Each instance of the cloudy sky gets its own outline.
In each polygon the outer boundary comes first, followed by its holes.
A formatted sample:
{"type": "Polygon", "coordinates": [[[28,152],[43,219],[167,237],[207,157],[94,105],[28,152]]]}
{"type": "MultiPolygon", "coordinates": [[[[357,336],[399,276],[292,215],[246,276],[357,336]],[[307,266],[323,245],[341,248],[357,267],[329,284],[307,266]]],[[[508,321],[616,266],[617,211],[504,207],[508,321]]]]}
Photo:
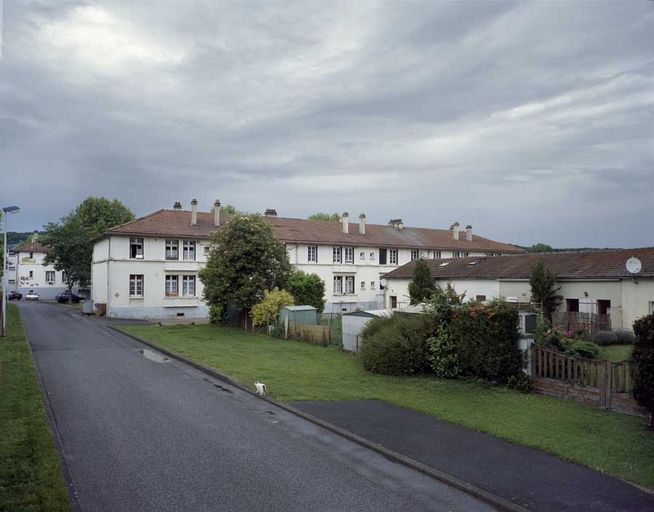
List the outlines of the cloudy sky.
{"type": "Polygon", "coordinates": [[[485,236],[520,244],[544,242],[557,246],[654,246],[654,2],[401,2],[397,1],[295,2],[150,1],[4,0],[3,53],[0,62],[0,197],[3,204],[19,204],[23,211],[10,219],[14,230],[32,230],[67,213],[88,194],[119,198],[138,215],[196,198],[207,211],[215,198],[251,212],[275,207],[280,215],[304,217],[315,211],[366,213],[370,222],[384,223],[391,217],[402,217],[407,225],[446,228],[456,220],[485,236]]]}

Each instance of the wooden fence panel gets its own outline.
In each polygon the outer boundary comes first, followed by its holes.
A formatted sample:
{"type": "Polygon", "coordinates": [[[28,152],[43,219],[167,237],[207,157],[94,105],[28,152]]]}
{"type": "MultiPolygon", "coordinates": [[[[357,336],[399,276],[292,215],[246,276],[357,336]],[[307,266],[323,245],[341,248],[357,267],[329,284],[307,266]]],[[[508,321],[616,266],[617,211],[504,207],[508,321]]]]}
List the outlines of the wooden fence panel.
{"type": "Polygon", "coordinates": [[[328,346],[330,342],[330,327],[325,325],[312,325],[299,323],[295,321],[288,321],[288,337],[299,339],[323,346],[328,346]]]}
{"type": "Polygon", "coordinates": [[[631,366],[629,362],[613,363],[606,361],[594,360],[571,356],[548,348],[532,345],[532,362],[531,369],[535,390],[541,393],[559,397],[572,399],[611,410],[638,415],[645,415],[645,410],[636,403],[631,394],[633,384],[631,366]]]}

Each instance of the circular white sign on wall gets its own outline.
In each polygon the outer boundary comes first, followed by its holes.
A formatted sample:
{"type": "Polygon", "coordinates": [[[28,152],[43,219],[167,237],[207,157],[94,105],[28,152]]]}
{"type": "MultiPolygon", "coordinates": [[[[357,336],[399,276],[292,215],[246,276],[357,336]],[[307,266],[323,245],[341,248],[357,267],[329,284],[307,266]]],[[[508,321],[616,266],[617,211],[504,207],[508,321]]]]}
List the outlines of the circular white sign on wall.
{"type": "Polygon", "coordinates": [[[630,257],[626,262],[626,270],[632,274],[636,274],[640,272],[642,268],[642,266],[641,262],[638,258],[634,257],[630,257]]]}

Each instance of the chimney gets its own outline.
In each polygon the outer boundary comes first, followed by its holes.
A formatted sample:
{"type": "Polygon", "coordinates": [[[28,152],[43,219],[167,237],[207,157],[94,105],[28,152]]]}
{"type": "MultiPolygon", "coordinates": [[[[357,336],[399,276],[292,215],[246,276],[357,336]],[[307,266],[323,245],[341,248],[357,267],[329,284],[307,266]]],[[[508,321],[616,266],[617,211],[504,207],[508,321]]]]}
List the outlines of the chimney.
{"type": "Polygon", "coordinates": [[[198,202],[196,198],[191,201],[191,224],[193,225],[197,225],[197,206],[198,202]]]}
{"type": "Polygon", "coordinates": [[[349,230],[349,216],[348,212],[344,212],[342,215],[342,231],[344,234],[348,234],[349,230]]]}
{"type": "Polygon", "coordinates": [[[269,208],[265,210],[265,214],[263,214],[267,217],[276,217],[277,215],[277,213],[275,209],[271,209],[269,208]]]}
{"type": "Polygon", "coordinates": [[[403,230],[404,229],[404,225],[402,219],[390,219],[388,224],[399,230],[403,230]]]}
{"type": "Polygon", "coordinates": [[[451,228],[453,232],[453,239],[455,240],[459,240],[459,228],[460,224],[457,222],[455,222],[452,226],[451,228]]]}
{"type": "Polygon", "coordinates": [[[213,206],[213,210],[214,224],[216,227],[220,226],[221,222],[220,221],[220,208],[221,204],[219,200],[217,198],[214,202],[213,206]]]}
{"type": "Polygon", "coordinates": [[[361,213],[359,216],[359,234],[365,235],[366,233],[366,217],[365,213],[361,213]]]}
{"type": "Polygon", "coordinates": [[[468,241],[472,241],[472,227],[471,225],[467,225],[466,228],[466,240],[468,241]]]}
{"type": "Polygon", "coordinates": [[[174,204],[173,209],[176,210],[181,210],[182,208],[181,202],[177,201],[174,204]]]}

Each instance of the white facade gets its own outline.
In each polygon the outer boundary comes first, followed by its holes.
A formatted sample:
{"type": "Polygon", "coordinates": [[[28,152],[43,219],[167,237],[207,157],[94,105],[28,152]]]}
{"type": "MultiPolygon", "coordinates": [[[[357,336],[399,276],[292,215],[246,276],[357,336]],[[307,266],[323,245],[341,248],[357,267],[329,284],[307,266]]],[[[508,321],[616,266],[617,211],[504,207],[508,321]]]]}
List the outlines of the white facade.
{"type": "Polygon", "coordinates": [[[126,318],[208,318],[208,308],[202,299],[203,286],[197,275],[206,260],[206,252],[209,246],[208,240],[200,240],[177,238],[110,236],[95,242],[92,269],[92,299],[95,304],[106,304],[106,314],[111,317],[126,318]],[[141,250],[137,249],[139,242],[143,244],[141,250]]]}
{"type": "MultiPolygon", "coordinates": [[[[358,309],[379,309],[384,307],[384,292],[381,282],[383,275],[412,260],[416,255],[416,250],[401,248],[400,249],[352,246],[318,245],[301,243],[297,244],[286,244],[290,262],[299,270],[319,275],[325,284],[325,312],[346,312],[358,309]],[[387,262],[380,264],[380,259],[387,262]]],[[[433,258],[436,251],[440,257],[450,258],[454,257],[454,251],[444,250],[420,250],[417,255],[424,258],[433,258]]],[[[474,253],[470,256],[481,256],[485,253],[474,253]]]]}
{"type": "Polygon", "coordinates": [[[23,248],[18,248],[11,251],[9,255],[8,282],[8,289],[15,290],[24,294],[31,290],[37,292],[42,300],[53,300],[57,294],[67,290],[67,285],[64,278],[64,272],[55,270],[53,265],[45,265],[44,260],[46,255],[46,251],[30,248],[31,244],[23,248]]]}
{"type": "MultiPolygon", "coordinates": [[[[560,280],[556,282],[561,288],[559,293],[564,299],[558,311],[567,311],[568,300],[578,301],[579,311],[583,313],[598,313],[598,301],[608,301],[612,329],[620,328],[631,329],[635,320],[654,311],[654,278],[638,278],[636,279],[612,279],[560,280]]],[[[502,297],[511,302],[529,303],[531,295],[531,288],[528,280],[489,279],[445,279],[436,281],[439,286],[445,287],[449,284],[459,293],[466,293],[465,300],[473,300],[477,298],[484,300],[502,297]]],[[[396,297],[397,310],[409,304],[408,286],[411,280],[406,278],[389,278],[385,293],[385,304],[389,309],[393,301],[392,297],[396,297]]]]}

